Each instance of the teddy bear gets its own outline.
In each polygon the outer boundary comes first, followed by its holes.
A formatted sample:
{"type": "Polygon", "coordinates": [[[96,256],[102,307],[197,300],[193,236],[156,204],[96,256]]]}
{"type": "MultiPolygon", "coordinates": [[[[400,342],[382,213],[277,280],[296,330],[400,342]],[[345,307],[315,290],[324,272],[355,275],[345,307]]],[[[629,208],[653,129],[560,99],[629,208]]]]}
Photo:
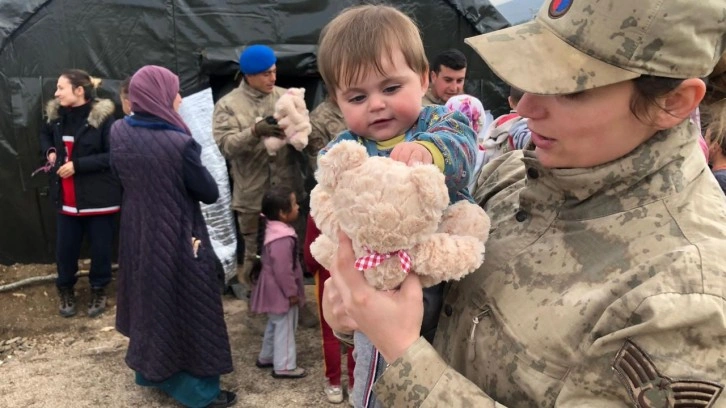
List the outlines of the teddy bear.
{"type": "Polygon", "coordinates": [[[356,268],[362,271],[368,283],[381,291],[398,288],[409,272],[416,272],[425,288],[446,280],[457,280],[480,267],[491,222],[482,208],[467,201],[461,201],[449,206],[449,197],[444,176],[435,165],[409,165],[384,157],[369,157],[364,146],[352,141],[344,141],[335,145],[324,155],[319,157],[316,178],[318,183],[311,193],[311,215],[322,234],[311,244],[310,253],[324,267],[329,270],[333,265],[338,243],[338,233],[342,231],[351,238],[356,258],[356,268]]]}
{"type": "Polygon", "coordinates": [[[305,88],[288,88],[284,94],[279,97],[275,104],[273,117],[282,129],[285,135],[284,139],[273,137],[265,137],[263,143],[269,155],[274,156],[278,150],[288,143],[292,145],[296,150],[301,151],[307,146],[309,136],[312,130],[304,98],[305,88]]]}

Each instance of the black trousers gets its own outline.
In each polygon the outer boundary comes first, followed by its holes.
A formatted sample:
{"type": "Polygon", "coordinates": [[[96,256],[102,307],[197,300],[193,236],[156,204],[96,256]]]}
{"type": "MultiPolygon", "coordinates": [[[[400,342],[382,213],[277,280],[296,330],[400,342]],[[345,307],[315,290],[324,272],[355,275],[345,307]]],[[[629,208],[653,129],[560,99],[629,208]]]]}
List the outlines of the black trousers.
{"type": "Polygon", "coordinates": [[[57,287],[73,287],[77,281],[78,261],[84,236],[87,234],[89,239],[91,252],[91,265],[89,277],[91,288],[102,288],[110,283],[112,276],[111,269],[115,214],[86,216],[73,216],[57,214],[57,234],[56,255],[58,276],[56,282],[57,287]]]}

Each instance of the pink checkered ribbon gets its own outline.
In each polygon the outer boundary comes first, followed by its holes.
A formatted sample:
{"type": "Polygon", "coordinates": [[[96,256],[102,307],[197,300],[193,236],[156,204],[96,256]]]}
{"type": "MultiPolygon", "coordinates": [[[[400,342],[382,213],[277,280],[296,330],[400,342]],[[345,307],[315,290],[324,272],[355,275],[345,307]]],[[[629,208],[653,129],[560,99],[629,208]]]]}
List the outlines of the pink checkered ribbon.
{"type": "Polygon", "coordinates": [[[401,267],[405,273],[409,273],[411,266],[411,259],[409,254],[404,250],[393,251],[389,253],[381,254],[377,252],[366,249],[369,254],[358,258],[355,263],[356,269],[363,271],[378,266],[385,260],[395,255],[397,255],[400,261],[401,267]]]}

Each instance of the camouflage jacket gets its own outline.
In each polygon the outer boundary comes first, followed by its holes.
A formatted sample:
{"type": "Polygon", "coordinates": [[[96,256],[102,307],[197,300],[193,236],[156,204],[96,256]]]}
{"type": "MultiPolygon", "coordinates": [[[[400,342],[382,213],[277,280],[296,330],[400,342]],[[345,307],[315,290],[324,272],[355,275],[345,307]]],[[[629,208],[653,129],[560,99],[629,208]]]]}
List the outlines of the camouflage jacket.
{"type": "Polygon", "coordinates": [[[446,101],[444,101],[441,99],[436,97],[431,89],[429,88],[425,94],[422,100],[422,104],[425,106],[436,105],[445,105],[446,101]]]}
{"type": "Polygon", "coordinates": [[[421,339],[388,368],[376,385],[377,396],[388,407],[654,407],[679,406],[726,407],[726,396],[718,397],[726,379],[726,320],[724,256],[726,249],[726,200],[708,169],[696,142],[685,124],[658,134],[621,159],[592,169],[543,169],[531,151],[515,151],[497,158],[482,170],[474,197],[492,218],[492,228],[483,267],[448,288],[434,348],[421,339]]]}
{"type": "Polygon", "coordinates": [[[275,87],[272,93],[266,94],[248,86],[243,80],[239,87],[233,90],[218,101],[214,107],[213,135],[224,157],[228,160],[233,181],[232,202],[232,209],[245,213],[254,213],[260,211],[262,195],[271,185],[285,185],[294,189],[300,198],[303,184],[300,168],[300,162],[293,157],[294,149],[290,147],[281,149],[275,156],[269,156],[263,144],[262,139],[253,135],[251,130],[257,118],[274,114],[274,103],[285,92],[285,88],[275,87]]]}
{"type": "Polygon", "coordinates": [[[347,129],[342,113],[335,103],[332,102],[328,99],[324,99],[310,114],[310,120],[312,127],[312,132],[309,137],[308,144],[306,150],[308,152],[309,162],[313,170],[317,168],[316,163],[318,153],[322,149],[341,132],[347,129]]]}

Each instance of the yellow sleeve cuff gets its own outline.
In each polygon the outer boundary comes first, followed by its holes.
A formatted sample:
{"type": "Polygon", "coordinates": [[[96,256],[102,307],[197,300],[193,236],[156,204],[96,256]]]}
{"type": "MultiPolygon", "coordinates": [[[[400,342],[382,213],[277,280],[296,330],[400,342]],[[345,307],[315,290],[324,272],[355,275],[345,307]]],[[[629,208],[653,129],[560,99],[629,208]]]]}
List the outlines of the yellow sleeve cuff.
{"type": "Polygon", "coordinates": [[[443,172],[445,168],[445,164],[443,155],[439,149],[438,149],[434,143],[425,141],[414,141],[414,142],[423,146],[431,153],[433,160],[433,164],[437,166],[439,170],[443,172]]]}

